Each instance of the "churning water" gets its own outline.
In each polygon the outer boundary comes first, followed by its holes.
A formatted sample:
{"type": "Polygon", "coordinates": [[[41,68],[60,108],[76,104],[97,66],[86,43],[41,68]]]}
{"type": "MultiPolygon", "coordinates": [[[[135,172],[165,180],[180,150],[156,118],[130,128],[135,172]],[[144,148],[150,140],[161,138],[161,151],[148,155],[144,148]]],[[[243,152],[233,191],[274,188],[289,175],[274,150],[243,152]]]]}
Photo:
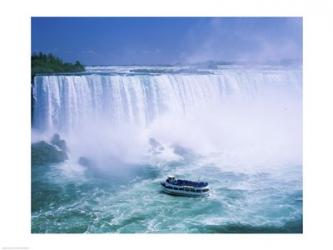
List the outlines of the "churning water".
{"type": "Polygon", "coordinates": [[[33,141],[59,133],[65,138],[69,149],[69,159],[62,163],[43,166],[32,166],[32,232],[76,232],[80,233],[121,232],[125,233],[144,232],[182,232],[205,233],[282,232],[293,233],[302,232],[302,70],[296,67],[266,66],[218,66],[212,68],[170,67],[89,67],[85,74],[35,76],[33,88],[33,141]],[[201,198],[177,197],[161,193],[159,183],[170,174],[189,179],[208,181],[212,190],[210,196],[201,198]],[[93,164],[84,167],[77,162],[81,156],[90,159],[93,164]]]}

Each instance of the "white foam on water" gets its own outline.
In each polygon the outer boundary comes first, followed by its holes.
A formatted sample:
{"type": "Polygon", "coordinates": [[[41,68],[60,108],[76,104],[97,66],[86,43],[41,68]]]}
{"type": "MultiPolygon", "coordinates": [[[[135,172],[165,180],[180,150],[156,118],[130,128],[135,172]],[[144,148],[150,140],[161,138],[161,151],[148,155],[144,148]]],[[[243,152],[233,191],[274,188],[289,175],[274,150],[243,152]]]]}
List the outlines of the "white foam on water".
{"type": "Polygon", "coordinates": [[[302,72],[299,68],[222,66],[215,70],[210,69],[210,74],[190,73],[175,74],[165,73],[148,73],[135,75],[131,70],[170,71],[169,67],[107,67],[89,68],[87,74],[36,76],[33,90],[33,141],[48,140],[56,132],[66,139],[69,150],[69,161],[51,166],[45,175],[49,185],[65,195],[69,200],[55,208],[49,205],[33,213],[34,231],[54,232],[75,230],[75,219],[82,223],[84,232],[205,232],[216,231],[229,224],[257,226],[283,226],[285,222],[302,219],[302,72]],[[209,182],[211,189],[210,197],[196,199],[169,196],[160,193],[160,182],[169,174],[196,180],[203,179],[209,182]],[[83,156],[93,161],[94,167],[82,167],[77,160],[83,156]],[[129,175],[133,177],[118,184],[114,181],[129,175]],[[152,138],[161,145],[156,148],[149,142],[152,138]],[[60,218],[73,218],[70,222],[60,218]]]}
{"type": "MultiPolygon", "coordinates": [[[[72,154],[90,156],[94,154],[96,159],[109,158],[117,158],[120,162],[131,163],[142,162],[149,138],[153,137],[164,145],[180,145],[205,155],[218,152],[224,164],[245,166],[287,164],[300,165],[302,161],[302,75],[301,69],[277,67],[248,68],[236,67],[223,67],[212,74],[188,74],[124,75],[100,74],[37,76],[34,83],[33,94],[34,101],[33,128],[40,133],[52,133],[59,132],[67,138],[72,147],[72,154]]],[[[105,67],[105,70],[117,71],[117,67],[105,67]]],[[[118,69],[123,72],[123,66],[118,69]]]]}

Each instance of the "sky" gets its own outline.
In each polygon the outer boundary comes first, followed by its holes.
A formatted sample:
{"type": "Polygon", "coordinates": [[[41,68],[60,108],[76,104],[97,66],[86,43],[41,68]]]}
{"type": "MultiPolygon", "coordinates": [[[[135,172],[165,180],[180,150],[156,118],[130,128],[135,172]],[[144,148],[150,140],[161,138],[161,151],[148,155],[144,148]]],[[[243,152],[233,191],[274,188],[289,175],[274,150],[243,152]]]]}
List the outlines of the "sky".
{"type": "Polygon", "coordinates": [[[302,60],[302,17],[296,17],[153,17],[32,17],[31,21],[32,29],[32,52],[52,53],[70,63],[78,60],[85,65],[152,65],[201,63],[209,61],[240,62],[278,62],[286,60],[302,60]]]}

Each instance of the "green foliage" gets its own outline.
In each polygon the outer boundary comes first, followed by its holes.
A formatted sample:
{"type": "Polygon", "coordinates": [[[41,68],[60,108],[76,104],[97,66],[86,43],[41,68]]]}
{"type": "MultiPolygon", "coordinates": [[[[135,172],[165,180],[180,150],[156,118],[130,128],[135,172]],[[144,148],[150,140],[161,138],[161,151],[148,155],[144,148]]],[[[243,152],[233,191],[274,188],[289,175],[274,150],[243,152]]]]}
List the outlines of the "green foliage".
{"type": "Polygon", "coordinates": [[[61,59],[57,57],[52,54],[46,54],[39,52],[41,53],[33,53],[31,57],[31,67],[32,79],[37,74],[61,73],[74,72],[80,72],[85,71],[84,66],[78,61],[75,62],[75,64],[68,63],[64,63],[61,59]]]}

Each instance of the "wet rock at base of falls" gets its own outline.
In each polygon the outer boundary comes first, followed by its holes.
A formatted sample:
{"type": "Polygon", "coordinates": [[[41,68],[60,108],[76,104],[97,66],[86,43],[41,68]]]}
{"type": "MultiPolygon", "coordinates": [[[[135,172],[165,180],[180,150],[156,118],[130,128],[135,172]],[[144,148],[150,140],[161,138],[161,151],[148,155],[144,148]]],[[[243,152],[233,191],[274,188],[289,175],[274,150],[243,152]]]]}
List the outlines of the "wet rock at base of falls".
{"type": "Polygon", "coordinates": [[[196,156],[196,155],[194,151],[190,149],[177,144],[172,145],[173,148],[173,152],[178,155],[183,157],[184,158],[192,158],[196,156]]]}
{"type": "Polygon", "coordinates": [[[83,166],[88,167],[89,167],[89,168],[94,166],[95,165],[93,161],[90,159],[86,157],[81,157],[78,159],[78,163],[83,166]]]}
{"type": "Polygon", "coordinates": [[[60,150],[64,152],[68,152],[68,147],[67,149],[66,141],[62,139],[61,139],[60,135],[56,133],[57,134],[54,134],[51,140],[51,144],[57,146],[60,150]]]}
{"type": "Polygon", "coordinates": [[[54,163],[59,163],[64,161],[69,158],[68,157],[66,152],[62,150],[58,150],[58,148],[54,145],[48,143],[44,141],[38,141],[40,142],[32,143],[31,150],[31,158],[32,166],[41,165],[46,165],[54,163]]]}
{"type": "Polygon", "coordinates": [[[150,147],[151,145],[150,152],[152,152],[154,154],[160,154],[164,149],[164,148],[161,143],[160,143],[154,138],[150,138],[149,141],[150,147]]]}

